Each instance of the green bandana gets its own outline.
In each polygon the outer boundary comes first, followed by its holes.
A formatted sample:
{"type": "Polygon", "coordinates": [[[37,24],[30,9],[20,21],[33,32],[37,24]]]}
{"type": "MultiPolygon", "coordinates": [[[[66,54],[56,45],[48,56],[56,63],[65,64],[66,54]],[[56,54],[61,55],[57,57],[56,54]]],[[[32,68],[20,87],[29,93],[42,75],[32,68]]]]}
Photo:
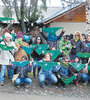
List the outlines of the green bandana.
{"type": "Polygon", "coordinates": [[[14,49],[14,47],[12,46],[8,46],[1,44],[0,45],[0,49],[8,51],[14,49]]]}
{"type": "Polygon", "coordinates": [[[13,61],[15,62],[10,62],[13,64],[17,66],[23,67],[27,65],[29,62],[30,61],[13,61]]]}
{"type": "Polygon", "coordinates": [[[15,39],[15,43],[18,44],[22,44],[22,40],[20,39],[15,39]]]}
{"type": "Polygon", "coordinates": [[[35,47],[26,46],[22,46],[22,48],[29,56],[30,54],[33,50],[35,47]]]}
{"type": "Polygon", "coordinates": [[[42,51],[44,51],[49,48],[48,44],[38,44],[40,45],[36,44],[33,44],[29,46],[34,46],[38,47],[34,50],[40,55],[42,54],[42,51]]]}
{"type": "Polygon", "coordinates": [[[77,57],[78,56],[82,58],[90,58],[90,53],[77,53],[77,57]]]}
{"type": "Polygon", "coordinates": [[[58,55],[60,54],[60,50],[47,50],[43,52],[45,53],[43,54],[50,53],[51,55],[51,59],[54,60],[55,60],[58,55]]]}
{"type": "Polygon", "coordinates": [[[79,72],[81,70],[86,66],[85,64],[75,63],[71,63],[71,66],[79,72]]]}
{"type": "Polygon", "coordinates": [[[61,61],[61,64],[63,68],[68,68],[68,63],[66,64],[63,63],[63,61],[61,61]]]}
{"type": "Polygon", "coordinates": [[[62,27],[52,27],[48,28],[42,28],[42,31],[47,32],[53,36],[56,32],[57,30],[62,29],[64,28],[62,27]]]}
{"type": "Polygon", "coordinates": [[[66,79],[62,77],[60,77],[63,82],[67,85],[69,85],[71,82],[75,77],[74,75],[66,79]]]}
{"type": "Polygon", "coordinates": [[[57,65],[57,62],[36,62],[38,65],[42,67],[42,69],[48,71],[49,70],[56,65],[57,65]]]}

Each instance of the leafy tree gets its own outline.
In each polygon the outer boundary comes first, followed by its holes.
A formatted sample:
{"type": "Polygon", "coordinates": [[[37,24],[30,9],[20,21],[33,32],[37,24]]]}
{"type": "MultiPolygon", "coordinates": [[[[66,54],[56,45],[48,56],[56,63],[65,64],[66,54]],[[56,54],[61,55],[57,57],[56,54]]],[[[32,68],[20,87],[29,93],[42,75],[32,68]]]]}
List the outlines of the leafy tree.
{"type": "Polygon", "coordinates": [[[5,9],[4,9],[3,13],[5,17],[11,17],[13,13],[13,11],[14,9],[17,19],[20,23],[21,28],[23,33],[26,33],[26,27],[30,29],[28,30],[31,30],[31,23],[35,23],[39,18],[43,18],[42,12],[44,9],[45,11],[47,7],[46,6],[46,0],[41,0],[42,2],[42,3],[39,7],[38,5],[38,1],[40,0],[2,0],[3,4],[5,5],[5,9]]]}

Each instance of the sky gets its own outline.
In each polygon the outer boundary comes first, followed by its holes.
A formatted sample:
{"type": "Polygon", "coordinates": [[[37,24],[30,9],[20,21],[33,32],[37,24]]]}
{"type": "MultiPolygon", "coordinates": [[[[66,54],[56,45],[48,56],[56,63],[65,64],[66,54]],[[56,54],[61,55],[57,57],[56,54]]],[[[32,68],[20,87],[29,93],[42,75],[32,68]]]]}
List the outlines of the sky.
{"type": "MultiPolygon", "coordinates": [[[[57,7],[59,6],[60,8],[61,4],[60,0],[50,0],[52,2],[48,2],[50,1],[48,0],[47,1],[47,6],[52,7],[50,6],[57,7]]],[[[1,1],[1,0],[0,1],[0,5],[4,5],[3,4],[1,1]]],[[[41,0],[39,0],[39,4],[41,4],[41,0]]]]}

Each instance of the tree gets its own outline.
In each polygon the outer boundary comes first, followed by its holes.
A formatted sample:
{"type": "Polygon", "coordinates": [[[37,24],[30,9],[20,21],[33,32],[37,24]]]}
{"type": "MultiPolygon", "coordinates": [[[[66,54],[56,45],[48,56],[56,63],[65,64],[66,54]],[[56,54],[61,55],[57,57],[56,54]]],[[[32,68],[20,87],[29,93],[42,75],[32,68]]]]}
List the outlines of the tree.
{"type": "Polygon", "coordinates": [[[26,33],[26,27],[26,26],[30,26],[28,27],[27,28],[29,28],[30,31],[31,29],[30,30],[31,26],[30,28],[31,24],[31,23],[35,23],[35,21],[39,20],[37,19],[44,17],[42,16],[42,12],[44,9],[45,11],[47,7],[46,6],[46,0],[40,0],[42,1],[42,5],[40,6],[38,6],[38,0],[2,0],[2,1],[5,6],[4,12],[4,16],[5,16],[8,14],[5,15],[5,12],[7,12],[9,15],[9,16],[13,16],[12,15],[14,9],[17,19],[20,23],[21,28],[23,33],[26,33]],[[5,9],[9,9],[6,11],[5,11],[5,9]],[[11,13],[8,13],[9,12],[11,13]]]}
{"type": "Polygon", "coordinates": [[[71,8],[72,7],[77,4],[79,4],[85,1],[86,0],[61,0],[61,2],[64,9],[66,6],[67,6],[71,8]]]}

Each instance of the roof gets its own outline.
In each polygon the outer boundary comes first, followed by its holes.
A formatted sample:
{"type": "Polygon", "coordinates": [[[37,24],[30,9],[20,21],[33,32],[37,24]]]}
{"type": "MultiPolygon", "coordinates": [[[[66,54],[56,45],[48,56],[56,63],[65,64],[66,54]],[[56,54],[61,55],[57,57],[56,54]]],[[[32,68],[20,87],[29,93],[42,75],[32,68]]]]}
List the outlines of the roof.
{"type": "Polygon", "coordinates": [[[59,8],[61,9],[50,16],[46,18],[45,18],[42,20],[38,22],[38,24],[41,23],[47,24],[57,19],[58,17],[63,15],[64,14],[76,9],[86,4],[84,3],[80,3],[82,4],[77,4],[71,7],[71,8],[67,6],[68,7],[63,8],[59,8]]]}

